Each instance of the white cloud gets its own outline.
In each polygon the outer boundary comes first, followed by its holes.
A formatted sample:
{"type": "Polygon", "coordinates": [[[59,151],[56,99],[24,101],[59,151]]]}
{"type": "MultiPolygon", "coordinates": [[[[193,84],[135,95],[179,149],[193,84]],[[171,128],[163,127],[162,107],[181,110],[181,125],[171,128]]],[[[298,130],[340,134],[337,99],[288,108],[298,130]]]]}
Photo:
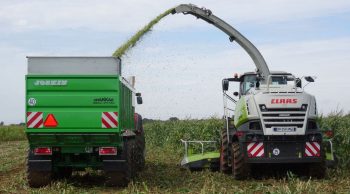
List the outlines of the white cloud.
{"type": "MultiPolygon", "coordinates": [[[[158,1],[136,0],[119,1],[109,0],[100,1],[94,0],[77,0],[45,1],[36,0],[32,1],[0,1],[0,23],[3,29],[14,31],[41,30],[70,29],[82,28],[105,31],[128,32],[132,32],[144,25],[151,19],[165,10],[176,5],[180,4],[183,0],[171,1],[158,1]]],[[[348,11],[350,10],[350,2],[347,0],[311,0],[307,1],[299,0],[278,0],[250,1],[240,0],[236,1],[224,0],[219,3],[216,1],[208,0],[202,1],[196,0],[192,2],[200,6],[204,6],[213,10],[216,15],[221,16],[230,23],[256,22],[261,23],[266,23],[280,21],[286,21],[326,15],[348,11]]],[[[194,25],[197,26],[204,25],[201,23],[194,23],[186,17],[168,17],[167,22],[163,22],[158,29],[188,28],[194,25]]]]}

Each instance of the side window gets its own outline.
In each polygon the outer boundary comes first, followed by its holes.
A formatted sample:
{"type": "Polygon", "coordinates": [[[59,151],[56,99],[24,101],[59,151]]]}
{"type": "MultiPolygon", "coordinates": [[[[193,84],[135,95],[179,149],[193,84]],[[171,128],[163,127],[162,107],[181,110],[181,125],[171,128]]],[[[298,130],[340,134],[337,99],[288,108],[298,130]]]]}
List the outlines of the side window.
{"type": "Polygon", "coordinates": [[[255,86],[256,82],[256,75],[245,75],[243,79],[243,82],[241,82],[241,94],[245,95],[249,89],[250,89],[255,86]]]}

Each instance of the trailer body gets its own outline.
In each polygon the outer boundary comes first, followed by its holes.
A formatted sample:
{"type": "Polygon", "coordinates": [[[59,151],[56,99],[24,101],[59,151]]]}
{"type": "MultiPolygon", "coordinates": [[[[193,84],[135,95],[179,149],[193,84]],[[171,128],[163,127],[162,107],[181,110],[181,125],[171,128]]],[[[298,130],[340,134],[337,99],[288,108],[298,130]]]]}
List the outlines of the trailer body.
{"type": "MultiPolygon", "coordinates": [[[[29,153],[28,168],[35,172],[47,172],[51,178],[62,173],[63,171],[82,170],[88,167],[94,169],[101,169],[107,172],[114,171],[122,174],[128,163],[125,153],[129,151],[125,142],[134,140],[134,145],[139,134],[143,134],[142,123],[138,120],[139,115],[135,113],[135,89],[126,79],[121,76],[121,66],[119,58],[107,57],[28,57],[28,73],[26,77],[26,127],[25,131],[29,142],[29,153]],[[137,130],[136,125],[141,126],[137,130]]],[[[29,181],[37,177],[28,177],[29,181]]],[[[33,186],[42,185],[34,183],[33,186]]]]}

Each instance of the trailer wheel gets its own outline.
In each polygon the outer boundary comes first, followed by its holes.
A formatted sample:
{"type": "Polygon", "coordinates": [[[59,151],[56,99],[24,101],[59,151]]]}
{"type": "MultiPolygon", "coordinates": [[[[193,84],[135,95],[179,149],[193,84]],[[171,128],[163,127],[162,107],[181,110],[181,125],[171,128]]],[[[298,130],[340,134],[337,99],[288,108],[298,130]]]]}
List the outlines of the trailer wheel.
{"type": "Polygon", "coordinates": [[[125,139],[124,142],[123,158],[126,160],[125,167],[123,171],[107,171],[105,172],[107,179],[106,185],[110,186],[117,186],[126,187],[130,181],[135,175],[135,140],[133,139],[125,139]]]}
{"type": "Polygon", "coordinates": [[[227,136],[227,132],[225,128],[224,127],[221,131],[221,140],[220,157],[220,172],[227,174],[230,173],[229,160],[230,152],[230,148],[227,136]]]}
{"type": "Polygon", "coordinates": [[[55,179],[67,179],[71,177],[72,175],[72,171],[73,171],[71,167],[59,167],[55,173],[54,171],[54,175],[53,175],[55,179]]]}
{"type": "Polygon", "coordinates": [[[34,170],[32,166],[29,162],[29,158],[32,158],[33,156],[30,151],[28,151],[27,164],[27,177],[28,185],[33,188],[37,188],[45,186],[50,184],[52,179],[52,172],[50,171],[42,171],[34,170]]]}
{"type": "Polygon", "coordinates": [[[240,147],[239,143],[238,142],[234,142],[233,144],[232,142],[232,151],[231,149],[232,155],[232,173],[235,179],[242,180],[246,179],[249,176],[250,172],[250,168],[249,164],[247,164],[244,158],[244,154],[240,147]]]}
{"type": "Polygon", "coordinates": [[[313,163],[309,164],[309,169],[308,167],[309,172],[309,176],[317,179],[321,179],[325,178],[326,174],[326,169],[327,169],[326,165],[326,161],[325,150],[321,148],[321,153],[322,161],[318,163],[313,163]]]}

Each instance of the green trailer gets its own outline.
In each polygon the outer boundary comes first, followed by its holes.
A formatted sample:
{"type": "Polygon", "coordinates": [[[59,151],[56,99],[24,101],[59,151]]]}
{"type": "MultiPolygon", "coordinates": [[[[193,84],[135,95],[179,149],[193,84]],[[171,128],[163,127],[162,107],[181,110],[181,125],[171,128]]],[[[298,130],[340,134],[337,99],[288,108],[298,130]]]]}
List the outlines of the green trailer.
{"type": "Polygon", "coordinates": [[[107,177],[107,185],[126,185],[144,166],[145,141],[141,115],[135,113],[135,100],[138,104],[142,103],[141,93],[136,93],[134,86],[134,79],[127,80],[121,76],[121,62],[119,58],[109,57],[28,57],[28,73],[26,77],[26,127],[25,131],[29,142],[29,147],[27,165],[27,177],[30,187],[40,187],[49,184],[52,179],[70,177],[73,171],[79,171],[88,168],[104,171],[107,177]]]}

